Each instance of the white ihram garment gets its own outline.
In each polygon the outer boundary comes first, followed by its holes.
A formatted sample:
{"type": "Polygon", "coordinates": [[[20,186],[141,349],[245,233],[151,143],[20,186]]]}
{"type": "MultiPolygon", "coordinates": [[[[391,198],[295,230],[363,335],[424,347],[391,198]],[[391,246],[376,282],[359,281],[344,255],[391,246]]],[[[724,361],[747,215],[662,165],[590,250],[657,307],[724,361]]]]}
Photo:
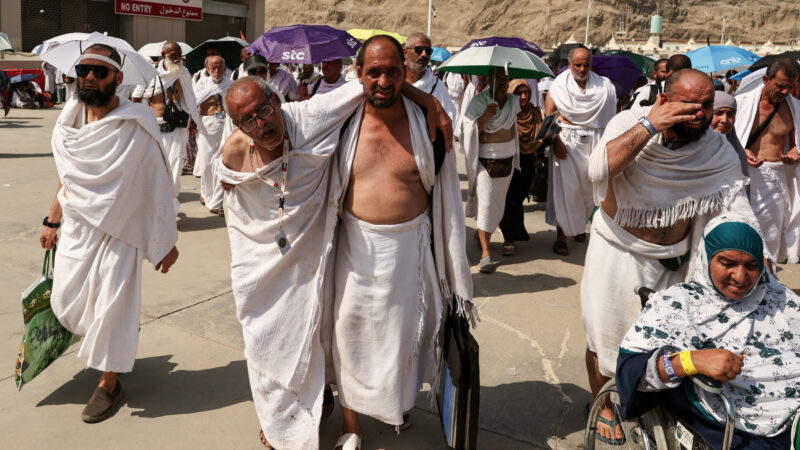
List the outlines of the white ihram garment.
{"type": "Polygon", "coordinates": [[[793,194],[790,187],[795,174],[793,166],[785,165],[781,162],[764,162],[760,167],[748,167],[751,185],[750,195],[751,205],[764,239],[765,246],[772,255],[776,255],[777,261],[782,261],[787,258],[786,240],[783,238],[788,234],[796,234],[799,230],[789,230],[793,194]]]}
{"type": "Polygon", "coordinates": [[[592,211],[595,205],[592,193],[592,184],[588,176],[588,163],[590,154],[602,135],[606,125],[616,112],[616,97],[614,85],[606,78],[591,72],[584,91],[579,87],[570,71],[566,71],[556,77],[550,88],[549,95],[553,99],[560,116],[572,124],[560,122],[562,129],[560,136],[567,150],[566,159],[562,160],[554,156],[550,158],[552,166],[552,196],[555,221],[549,224],[560,226],[567,236],[574,236],[584,233],[592,211]]]}
{"type": "Polygon", "coordinates": [[[216,166],[220,180],[236,185],[226,196],[226,219],[231,247],[231,279],[238,317],[242,327],[254,401],[260,424],[268,441],[276,448],[318,448],[325,361],[320,336],[320,323],[325,266],[332,251],[338,206],[329,189],[331,181],[331,158],[338,142],[341,123],[352,113],[363,98],[363,87],[356,81],[343,86],[336,96],[315,97],[308,101],[283,104],[281,111],[286,121],[288,137],[291,143],[285,199],[285,212],[282,228],[292,247],[283,256],[276,242],[279,226],[278,208],[279,192],[268,180],[280,181],[281,157],[252,173],[234,172],[218,162],[216,166]]]}
{"type": "Polygon", "coordinates": [[[426,68],[423,76],[412,85],[430,95],[433,95],[439,102],[452,122],[455,123],[457,116],[457,111],[451,99],[446,85],[434,75],[430,69],[426,68]]]}
{"type": "Polygon", "coordinates": [[[509,142],[495,143],[479,143],[478,120],[490,103],[493,101],[489,88],[474,97],[462,115],[461,124],[462,128],[461,137],[464,151],[468,185],[468,196],[465,213],[467,217],[476,217],[478,222],[478,229],[490,233],[494,232],[503,216],[506,194],[514,169],[519,169],[519,150],[516,123],[516,117],[520,110],[519,97],[508,93],[504,105],[489,119],[484,127],[484,133],[491,133],[512,128],[514,137],[509,142]],[[478,158],[495,159],[503,159],[513,157],[511,173],[507,177],[491,178],[478,158]]]}
{"type": "Polygon", "coordinates": [[[155,265],[163,259],[178,240],[172,201],[172,188],[164,152],[159,142],[154,113],[146,107],[121,98],[118,107],[99,120],[84,126],[85,106],[74,98],[67,102],[54,129],[52,143],[55,162],[63,186],[57,197],[63,212],[59,249],[56,255],[51,305],[60,322],[73,333],[84,337],[78,356],[88,358],[87,366],[102,371],[131,372],[137,350],[141,297],[142,258],[146,258],[155,265]]]}
{"type": "MultiPolygon", "coordinates": [[[[414,155],[423,187],[432,198],[429,209],[410,221],[398,224],[374,225],[360,220],[348,212],[342,212],[335,268],[335,294],[331,313],[333,317],[332,348],[333,369],[342,405],[390,424],[399,426],[403,421],[402,415],[413,407],[422,382],[435,384],[438,376],[437,339],[443,314],[443,299],[455,298],[454,306],[460,314],[472,317],[472,283],[465,250],[465,228],[454,154],[446,154],[439,173],[435,174],[433,150],[429,139],[424,115],[419,107],[403,97],[414,155]]],[[[343,201],[352,170],[363,111],[362,107],[352,118],[343,138],[339,158],[338,171],[343,201]]]]}
{"type": "MultiPolygon", "coordinates": [[[[203,123],[205,129],[205,133],[198,132],[196,137],[197,141],[197,154],[193,170],[193,176],[202,176],[203,173],[208,170],[212,157],[219,149],[219,143],[221,139],[224,122],[224,117],[218,120],[214,115],[208,116],[202,116],[201,114],[200,119],[203,123]]],[[[229,78],[223,77],[219,83],[214,82],[213,77],[202,77],[194,86],[193,90],[198,107],[211,97],[218,96],[217,100],[220,109],[222,108],[225,94],[232,82],[229,78]]]]}
{"type": "MultiPolygon", "coordinates": [[[[768,210],[775,214],[785,209],[779,205],[770,205],[763,203],[779,198],[789,203],[788,216],[779,222],[781,216],[756,215],[767,246],[779,262],[787,259],[789,263],[797,263],[800,259],[800,165],[787,165],[783,170],[787,185],[783,191],[782,183],[773,182],[759,185],[762,181],[773,179],[772,176],[759,177],[754,171],[753,166],[749,167],[749,174],[751,178],[751,193],[758,190],[761,201],[753,197],[751,201],[754,211],[768,210]],[[773,232],[779,227],[783,230],[779,236],[773,232]],[[772,252],[777,247],[777,253],[772,252]]],[[[736,96],[737,106],[735,130],[741,144],[745,146],[752,131],[758,111],[758,106],[763,90],[763,84],[744,94],[736,96]]],[[[800,101],[790,95],[785,98],[793,119],[795,143],[800,143],[800,101]]],[[[784,153],[791,148],[791,140],[787,138],[784,153]]]]}
{"type": "Polygon", "coordinates": [[[296,101],[300,100],[300,97],[296,80],[285,70],[280,68],[276,70],[275,76],[267,74],[267,81],[280,92],[285,99],[289,101],[296,101]]]}
{"type": "MultiPolygon", "coordinates": [[[[600,208],[594,215],[581,285],[581,311],[589,349],[598,355],[600,373],[606,376],[614,376],[619,346],[626,332],[636,320],[641,308],[638,297],[633,290],[637,285],[658,289],[683,280],[693,271],[692,256],[702,238],[702,232],[708,221],[722,213],[731,212],[754,219],[745,191],[746,180],[742,174],[738,158],[726,137],[709,128],[699,140],[677,149],[664,147],[661,133],[650,139],[631,164],[612,180],[618,211],[613,219],[600,208]],[[671,245],[660,245],[647,242],[626,231],[623,227],[654,228],[669,228],[684,220],[691,220],[687,234],[682,240],[671,245]],[[658,261],[681,257],[679,261],[658,261]]],[[[595,201],[599,204],[606,198],[609,179],[607,143],[636,126],[637,114],[631,111],[622,111],[609,122],[601,139],[590,157],[588,174],[594,185],[595,201]]]]}

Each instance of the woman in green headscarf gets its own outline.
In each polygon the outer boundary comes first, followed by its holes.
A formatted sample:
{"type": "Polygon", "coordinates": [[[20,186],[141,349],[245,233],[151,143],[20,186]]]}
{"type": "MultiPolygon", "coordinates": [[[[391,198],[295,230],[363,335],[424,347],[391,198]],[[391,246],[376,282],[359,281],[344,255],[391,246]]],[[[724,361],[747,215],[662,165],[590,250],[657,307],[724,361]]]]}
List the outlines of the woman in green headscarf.
{"type": "Polygon", "coordinates": [[[688,282],[674,285],[651,298],[622,342],[617,367],[617,385],[626,418],[639,415],[657,403],[665,400],[677,417],[701,434],[713,445],[721,446],[725,412],[717,397],[682,380],[687,376],[699,373],[724,383],[724,392],[733,402],[736,414],[733,448],[759,449],[789,448],[791,421],[800,407],[800,339],[793,335],[800,330],[800,298],[765,269],[763,240],[755,223],[742,217],[722,216],[710,221],[698,249],[694,273],[688,282]]]}

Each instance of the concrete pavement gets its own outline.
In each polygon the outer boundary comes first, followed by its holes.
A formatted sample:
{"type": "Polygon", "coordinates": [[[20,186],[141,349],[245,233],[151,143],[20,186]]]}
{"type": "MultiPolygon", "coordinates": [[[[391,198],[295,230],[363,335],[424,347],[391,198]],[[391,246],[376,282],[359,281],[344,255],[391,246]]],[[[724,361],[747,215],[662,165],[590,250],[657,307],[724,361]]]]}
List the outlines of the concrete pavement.
{"type": "MultiPolygon", "coordinates": [[[[22,335],[20,293],[37,277],[43,256],[38,241],[42,221],[52,202],[57,181],[49,141],[58,110],[34,111],[13,110],[0,123],[0,204],[5,212],[0,218],[0,293],[0,361],[6,360],[7,372],[0,372],[0,431],[13,448],[263,448],[258,439],[259,428],[251,400],[243,354],[243,343],[230,286],[230,252],[224,220],[211,215],[199,203],[199,179],[184,175],[179,221],[179,261],[167,275],[157,273],[145,262],[140,342],[134,372],[120,376],[128,401],[112,419],[91,426],[83,423],[79,415],[95,386],[100,373],[85,369],[85,361],[76,357],[77,345],[19,392],[14,385],[12,368],[22,335]]],[[[544,223],[543,205],[527,204],[526,224],[532,240],[519,243],[514,257],[500,257],[500,234],[494,236],[493,251],[502,264],[494,275],[482,275],[473,268],[475,294],[482,321],[474,333],[480,345],[481,396],[479,449],[578,448],[584,428],[583,406],[590,400],[584,365],[585,340],[580,318],[578,292],[586,244],[570,243],[571,255],[562,259],[549,250],[556,233],[544,223]]],[[[439,420],[426,392],[419,397],[411,428],[397,435],[392,427],[364,418],[364,449],[445,449],[439,420]]],[[[321,448],[332,448],[341,427],[341,415],[337,412],[321,426],[321,448]]],[[[792,288],[800,286],[800,269],[796,266],[781,266],[780,278],[792,288]]],[[[467,220],[468,252],[472,265],[480,259],[477,244],[472,239],[475,223],[467,220]]]]}

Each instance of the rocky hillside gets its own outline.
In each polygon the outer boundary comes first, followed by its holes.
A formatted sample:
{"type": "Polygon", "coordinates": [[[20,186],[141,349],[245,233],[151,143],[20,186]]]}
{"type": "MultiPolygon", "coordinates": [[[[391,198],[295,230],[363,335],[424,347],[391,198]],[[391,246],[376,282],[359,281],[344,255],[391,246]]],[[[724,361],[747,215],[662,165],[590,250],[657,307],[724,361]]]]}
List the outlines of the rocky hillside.
{"type": "MultiPolygon", "coordinates": [[[[722,24],[721,15],[728,15],[724,39],[730,38],[735,42],[767,41],[784,42],[796,39],[800,4],[795,0],[767,0],[751,1],[729,0],[593,0],[589,41],[595,44],[605,43],[613,31],[619,30],[623,11],[627,11],[627,35],[644,40],[649,34],[649,19],[657,11],[664,16],[663,35],[664,39],[678,39],[719,42],[722,24]]],[[[434,45],[457,46],[474,37],[493,35],[518,36],[545,45],[545,23],[548,0],[434,0],[436,12],[432,27],[434,45]]],[[[326,24],[339,28],[381,28],[406,34],[427,29],[427,0],[296,0],[290,1],[266,0],[266,27],[299,23],[326,24]]],[[[551,5],[549,41],[551,45],[566,40],[572,33],[580,42],[584,38],[586,18],[586,0],[550,0],[551,5]]]]}

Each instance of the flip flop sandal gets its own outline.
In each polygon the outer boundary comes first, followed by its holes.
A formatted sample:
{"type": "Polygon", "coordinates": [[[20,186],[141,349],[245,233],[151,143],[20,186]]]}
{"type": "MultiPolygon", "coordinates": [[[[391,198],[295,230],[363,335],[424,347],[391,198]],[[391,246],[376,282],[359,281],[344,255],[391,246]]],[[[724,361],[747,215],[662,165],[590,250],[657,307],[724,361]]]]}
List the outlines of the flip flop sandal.
{"type": "Polygon", "coordinates": [[[574,236],[574,240],[577,242],[581,243],[586,241],[587,235],[586,237],[586,233],[584,233],[574,236]]]}
{"type": "Polygon", "coordinates": [[[552,248],[553,252],[559,255],[565,256],[569,255],[569,250],[566,242],[560,241],[561,240],[556,240],[553,245],[552,248]]]}
{"type": "Polygon", "coordinates": [[[361,437],[354,433],[345,433],[339,437],[336,443],[335,448],[340,448],[340,446],[342,450],[361,450],[361,437]]]}
{"type": "MultiPolygon", "coordinates": [[[[626,441],[625,435],[623,430],[623,435],[621,439],[607,438],[601,434],[597,431],[595,431],[595,437],[604,443],[617,446],[619,445],[623,445],[626,441]]],[[[599,416],[598,415],[597,421],[606,425],[613,431],[615,431],[617,425],[621,425],[620,424],[599,416]]]]}
{"type": "Polygon", "coordinates": [[[496,269],[496,263],[492,261],[490,257],[486,257],[481,259],[478,266],[478,270],[482,273],[489,274],[493,273],[496,269]]]}
{"type": "Polygon", "coordinates": [[[261,441],[265,448],[269,449],[273,449],[274,448],[269,445],[264,443],[265,439],[266,440],[263,433],[263,430],[259,430],[259,437],[260,443],[261,441]]]}
{"type": "Polygon", "coordinates": [[[323,398],[322,413],[321,420],[325,420],[329,418],[332,414],[334,409],[334,397],[332,391],[332,389],[328,386],[324,389],[323,398]]]}
{"type": "Polygon", "coordinates": [[[501,255],[506,256],[513,256],[515,252],[515,245],[513,244],[503,244],[503,249],[501,253],[501,255]]]}

